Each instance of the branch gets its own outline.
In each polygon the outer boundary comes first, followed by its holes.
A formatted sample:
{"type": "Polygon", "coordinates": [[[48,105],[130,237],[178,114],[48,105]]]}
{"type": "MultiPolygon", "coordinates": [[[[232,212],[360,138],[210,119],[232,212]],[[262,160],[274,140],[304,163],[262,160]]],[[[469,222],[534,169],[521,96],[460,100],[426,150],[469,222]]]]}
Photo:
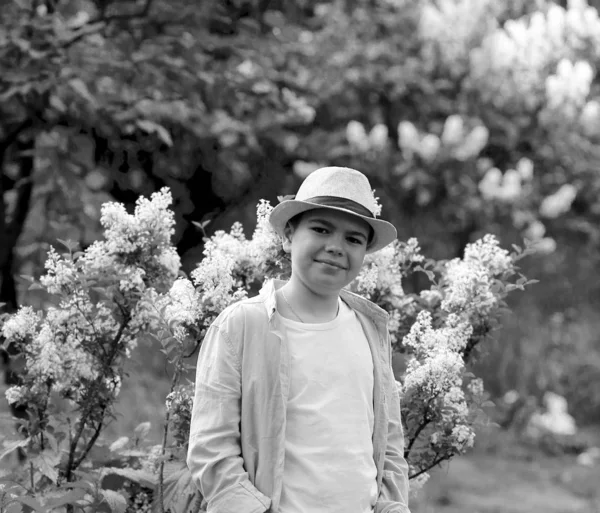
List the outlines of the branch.
{"type": "Polygon", "coordinates": [[[106,16],[103,10],[100,16],[89,21],[81,27],[78,32],[62,44],[63,50],[68,48],[85,37],[99,32],[111,22],[116,21],[121,21],[138,19],[146,17],[149,13],[153,0],[146,0],[145,4],[139,11],[131,13],[117,14],[106,16]]]}
{"type": "Polygon", "coordinates": [[[463,352],[463,360],[465,364],[468,362],[472,354],[472,351],[483,338],[488,335],[491,330],[489,324],[484,324],[479,332],[472,335],[469,340],[463,352]]]}
{"type": "Polygon", "coordinates": [[[28,128],[33,124],[31,117],[22,122],[10,133],[3,139],[0,145],[0,155],[4,153],[23,131],[28,128]]]}
{"type": "MultiPolygon", "coordinates": [[[[164,458],[161,458],[161,461],[159,471],[158,494],[160,510],[161,513],[165,513],[164,502],[164,458]]],[[[161,456],[164,456],[167,442],[169,428],[170,414],[169,409],[166,410],[164,425],[162,442],[161,447],[161,456]]],[[[171,383],[170,391],[169,394],[173,392],[177,384],[178,384],[181,373],[181,366],[180,364],[181,360],[178,360],[171,383]]]]}
{"type": "MultiPolygon", "coordinates": [[[[71,442],[69,451],[69,455],[65,475],[67,482],[71,480],[73,471],[76,469],[75,460],[75,452],[80,439],[89,417],[94,407],[94,402],[88,404],[79,422],[79,426],[76,433],[71,442]]],[[[120,340],[130,320],[128,316],[125,316],[114,339],[113,350],[106,362],[109,366],[117,353],[120,340]]],[[[97,385],[102,378],[101,375],[92,386],[97,385]]],[[[106,408],[104,405],[102,412],[103,415],[106,408]]],[[[83,460],[81,457],[78,459],[80,464],[83,460]]],[[[84,456],[85,458],[86,453],[84,450],[84,456]]],[[[100,422],[100,430],[102,424],[100,422]]]]}
{"type": "Polygon", "coordinates": [[[150,10],[153,0],[146,0],[146,2],[142,9],[137,12],[133,13],[121,14],[117,14],[110,16],[106,16],[101,20],[106,22],[122,20],[129,20],[146,17],[150,10]]]}
{"type": "Polygon", "coordinates": [[[428,400],[424,413],[423,423],[420,423],[412,438],[410,439],[409,444],[405,451],[405,459],[409,455],[412,448],[415,442],[422,431],[431,421],[432,419],[428,418],[428,412],[430,408],[431,402],[438,396],[434,396],[428,400]]]}
{"type": "Polygon", "coordinates": [[[414,474],[409,475],[409,480],[417,477],[427,472],[444,461],[449,459],[455,455],[451,453],[434,459],[433,461],[429,466],[421,470],[414,474]]]}
{"type": "Polygon", "coordinates": [[[86,445],[79,458],[74,462],[73,466],[73,470],[76,470],[83,461],[96,442],[99,436],[103,426],[103,417],[106,410],[106,405],[104,405],[102,409],[101,416],[101,420],[99,421],[94,433],[86,445]]]}
{"type": "Polygon", "coordinates": [[[97,19],[87,23],[80,28],[80,30],[71,37],[64,42],[61,47],[63,49],[67,49],[71,46],[85,37],[93,34],[98,33],[107,25],[102,21],[97,19]]]}
{"type": "Polygon", "coordinates": [[[8,240],[9,247],[13,248],[20,236],[29,211],[30,203],[33,187],[33,183],[31,178],[34,170],[34,158],[31,153],[34,148],[34,140],[29,140],[20,144],[18,149],[29,153],[20,158],[21,170],[21,175],[15,187],[17,191],[17,196],[14,213],[10,225],[6,228],[9,235],[8,240]]]}

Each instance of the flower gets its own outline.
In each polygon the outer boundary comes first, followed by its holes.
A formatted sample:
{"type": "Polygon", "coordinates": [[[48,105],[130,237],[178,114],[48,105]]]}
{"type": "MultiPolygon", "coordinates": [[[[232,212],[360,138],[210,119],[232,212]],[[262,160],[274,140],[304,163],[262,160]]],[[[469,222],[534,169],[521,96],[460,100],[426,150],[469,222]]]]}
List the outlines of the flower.
{"type": "Polygon", "coordinates": [[[460,450],[473,445],[475,437],[475,433],[471,427],[466,425],[457,425],[452,428],[451,436],[456,448],[460,450]]]}
{"type": "Polygon", "coordinates": [[[453,259],[445,264],[442,290],[444,298],[441,305],[442,309],[450,313],[464,314],[469,315],[475,313],[486,316],[498,303],[499,299],[493,291],[493,281],[505,273],[514,271],[514,267],[512,259],[507,251],[499,246],[498,240],[492,235],[488,234],[481,239],[466,246],[463,259],[453,259]]]}
{"type": "Polygon", "coordinates": [[[24,306],[19,309],[15,314],[9,317],[2,327],[2,334],[8,341],[15,340],[24,340],[33,337],[37,331],[41,316],[34,311],[32,307],[24,306]]]}
{"type": "Polygon", "coordinates": [[[595,9],[578,5],[574,2],[569,2],[567,10],[553,2],[546,9],[518,19],[509,19],[501,26],[497,23],[495,29],[487,32],[480,44],[474,45],[469,57],[470,63],[468,70],[470,87],[477,90],[484,101],[491,101],[499,109],[508,108],[513,113],[517,109],[534,114],[541,107],[548,105],[552,108],[557,107],[565,112],[575,113],[572,102],[580,103],[587,94],[590,77],[590,69],[587,64],[580,64],[577,70],[571,60],[585,48],[595,48],[600,26],[600,20],[595,9]],[[548,72],[556,68],[555,76],[548,72]],[[573,80],[564,80],[568,76],[572,76],[573,80]]]}
{"type": "Polygon", "coordinates": [[[437,352],[446,350],[456,352],[460,352],[466,345],[472,333],[472,327],[465,321],[461,321],[458,315],[451,314],[448,316],[444,325],[438,329],[434,329],[432,325],[432,316],[430,312],[424,310],[419,313],[415,322],[408,333],[403,340],[403,344],[414,349],[417,355],[427,356],[436,354],[437,352]]]}
{"type": "Polygon", "coordinates": [[[379,269],[376,265],[373,264],[369,265],[363,265],[359,274],[356,279],[357,284],[356,288],[358,293],[368,297],[374,292],[377,285],[377,281],[379,273],[379,269]]]}
{"type": "Polygon", "coordinates": [[[398,143],[406,159],[410,159],[415,151],[418,151],[420,147],[420,137],[418,131],[414,125],[414,124],[409,121],[401,121],[398,126],[398,143]]]}
{"type": "Polygon", "coordinates": [[[423,361],[412,360],[408,367],[404,383],[406,389],[424,390],[427,396],[434,397],[443,395],[443,393],[457,382],[463,367],[463,361],[459,354],[446,349],[438,351],[423,361]]]}
{"type": "Polygon", "coordinates": [[[483,395],[484,391],[484,387],[483,380],[480,378],[476,378],[472,379],[467,388],[471,394],[478,397],[483,395]]]}
{"type": "Polygon", "coordinates": [[[77,273],[77,269],[73,260],[64,258],[59,255],[54,248],[51,247],[48,254],[45,264],[45,268],[48,273],[40,278],[41,284],[52,294],[58,294],[62,292],[68,293],[76,287],[77,273]]]}
{"type": "Polygon", "coordinates": [[[456,114],[454,114],[446,118],[443,129],[441,139],[444,144],[448,146],[457,145],[463,140],[465,131],[464,130],[464,123],[462,117],[456,114]]]}
{"type": "Polygon", "coordinates": [[[369,150],[370,146],[369,138],[363,125],[363,124],[358,121],[353,120],[348,123],[346,130],[346,138],[351,147],[355,149],[360,152],[366,152],[369,150]]]}
{"type": "Polygon", "coordinates": [[[577,194],[577,189],[572,184],[564,184],[561,188],[551,195],[547,196],[542,202],[539,209],[541,216],[548,218],[556,218],[569,211],[574,200],[577,194]]]}
{"type": "Polygon", "coordinates": [[[186,342],[192,333],[190,331],[191,326],[202,324],[203,310],[203,306],[201,296],[192,283],[192,282],[185,278],[178,278],[173,284],[167,294],[157,299],[156,303],[159,310],[162,310],[164,316],[163,319],[171,328],[176,339],[182,342],[186,342]]]}
{"type": "Polygon", "coordinates": [[[382,207],[379,203],[379,197],[375,196],[375,190],[372,190],[374,203],[373,201],[373,208],[375,217],[376,217],[380,216],[382,211],[382,207]]]}
{"type": "Polygon", "coordinates": [[[226,234],[222,232],[218,232],[205,243],[204,257],[196,268],[191,274],[192,279],[199,292],[203,304],[209,309],[218,314],[230,304],[241,299],[247,295],[246,291],[241,288],[241,284],[232,276],[239,260],[247,255],[247,247],[240,238],[240,233],[226,234]]]}
{"type": "Polygon", "coordinates": [[[463,74],[468,68],[470,48],[478,47],[484,36],[498,26],[497,17],[502,14],[502,7],[492,0],[443,0],[439,2],[431,2],[424,5],[418,29],[418,33],[423,42],[425,50],[434,51],[439,57],[434,64],[444,67],[447,72],[457,77],[463,74]]]}
{"type": "Polygon", "coordinates": [[[554,109],[559,108],[564,110],[564,104],[567,103],[580,107],[584,104],[589,94],[594,73],[592,68],[588,61],[578,61],[574,63],[564,57],[559,61],[555,75],[550,75],[546,80],[546,86],[547,104],[549,108],[554,109]]]}
{"type": "Polygon", "coordinates": [[[293,171],[299,178],[304,179],[313,172],[319,168],[319,164],[312,162],[308,162],[300,160],[296,160],[293,165],[293,171]]]}
{"type": "Polygon", "coordinates": [[[461,374],[464,364],[461,353],[467,343],[472,332],[472,327],[466,322],[459,320],[458,316],[452,315],[448,316],[445,325],[437,329],[433,329],[431,312],[421,310],[409,332],[403,339],[403,346],[412,348],[414,352],[414,358],[409,362],[404,383],[405,389],[410,390],[425,390],[431,396],[442,396],[450,391],[454,387],[460,386],[462,379],[461,374]]]}
{"type": "Polygon", "coordinates": [[[484,315],[497,305],[497,300],[491,290],[491,283],[489,274],[483,266],[476,263],[453,259],[446,264],[445,271],[446,286],[444,288],[444,298],[441,305],[442,309],[451,313],[463,313],[478,312],[484,315]]]}
{"type": "Polygon", "coordinates": [[[191,385],[179,385],[166,397],[166,406],[170,416],[170,422],[173,428],[174,437],[180,446],[185,445],[188,441],[190,429],[191,415],[194,393],[194,387],[191,385]]]}
{"type": "Polygon", "coordinates": [[[508,251],[500,247],[499,242],[495,236],[491,234],[486,234],[483,238],[467,245],[464,252],[464,261],[480,265],[484,267],[490,276],[495,276],[514,270],[513,262],[508,251]]]}
{"type": "Polygon", "coordinates": [[[387,145],[388,139],[388,127],[384,124],[380,123],[373,126],[369,134],[368,139],[369,145],[372,149],[381,151],[384,150],[387,145]]]}
{"type": "Polygon", "coordinates": [[[453,155],[459,160],[464,161],[470,158],[477,157],[481,151],[487,144],[489,137],[489,131],[484,125],[480,125],[473,128],[465,138],[461,145],[453,151],[453,155]]]}
{"type": "Polygon", "coordinates": [[[12,386],[6,390],[5,395],[6,399],[9,404],[17,404],[23,400],[25,395],[25,391],[23,387],[17,386],[12,386]]]}
{"type": "Polygon", "coordinates": [[[438,136],[434,134],[426,134],[421,140],[419,146],[417,150],[418,153],[424,161],[430,163],[434,161],[438,155],[439,151],[441,147],[441,142],[438,136]]]}
{"type": "Polygon", "coordinates": [[[257,206],[257,224],[251,240],[249,243],[248,253],[255,267],[260,270],[267,266],[269,262],[275,262],[281,246],[281,241],[278,235],[272,227],[269,221],[269,217],[273,208],[267,200],[260,200],[257,206]]]}

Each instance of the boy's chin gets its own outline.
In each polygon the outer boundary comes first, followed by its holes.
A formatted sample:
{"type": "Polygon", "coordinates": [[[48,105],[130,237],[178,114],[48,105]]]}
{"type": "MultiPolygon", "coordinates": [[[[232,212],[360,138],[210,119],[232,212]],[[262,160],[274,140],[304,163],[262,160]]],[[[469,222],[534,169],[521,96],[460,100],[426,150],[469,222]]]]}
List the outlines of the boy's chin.
{"type": "Polygon", "coordinates": [[[351,283],[354,281],[354,278],[347,280],[348,279],[341,280],[329,279],[329,280],[320,278],[314,281],[313,284],[313,290],[318,293],[325,295],[338,294],[351,283]]]}

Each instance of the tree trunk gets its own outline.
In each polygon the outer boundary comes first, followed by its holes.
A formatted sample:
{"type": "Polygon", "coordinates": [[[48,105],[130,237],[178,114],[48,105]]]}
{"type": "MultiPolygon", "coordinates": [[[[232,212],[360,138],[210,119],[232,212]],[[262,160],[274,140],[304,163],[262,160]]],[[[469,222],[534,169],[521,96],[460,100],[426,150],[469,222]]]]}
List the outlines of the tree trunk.
{"type": "MultiPolygon", "coordinates": [[[[1,311],[8,312],[15,312],[18,307],[16,284],[14,277],[14,249],[21,234],[29,211],[33,185],[34,158],[33,153],[35,140],[31,137],[23,141],[16,141],[20,174],[13,186],[16,190],[17,195],[9,221],[7,214],[6,204],[4,200],[5,186],[8,181],[4,180],[4,171],[0,177],[0,303],[5,303],[1,311]]],[[[4,368],[5,384],[9,386],[20,384],[20,377],[11,367],[10,357],[14,355],[9,346],[6,351],[2,350],[0,356],[4,368]]],[[[14,417],[22,419],[27,418],[27,406],[17,406],[11,405],[11,412],[14,417]]],[[[9,145],[6,140],[4,145],[0,145],[0,169],[4,170],[4,165],[9,145]]],[[[20,460],[24,460],[25,456],[22,449],[19,449],[18,455],[20,460]]],[[[22,125],[23,129],[29,125],[22,125]]]]}
{"type": "Polygon", "coordinates": [[[0,185],[0,277],[2,281],[0,285],[0,302],[5,303],[7,311],[15,311],[18,307],[16,287],[14,277],[14,249],[21,234],[29,211],[33,186],[34,158],[33,154],[34,146],[34,138],[29,138],[24,141],[18,140],[16,144],[18,152],[18,158],[20,173],[15,185],[16,197],[13,211],[8,222],[3,189],[0,185]]]}

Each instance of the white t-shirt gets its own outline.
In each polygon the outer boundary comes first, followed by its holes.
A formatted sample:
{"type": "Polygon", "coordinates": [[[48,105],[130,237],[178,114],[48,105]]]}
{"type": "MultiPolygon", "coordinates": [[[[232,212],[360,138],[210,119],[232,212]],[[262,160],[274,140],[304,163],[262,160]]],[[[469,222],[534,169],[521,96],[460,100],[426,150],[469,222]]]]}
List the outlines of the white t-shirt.
{"type": "Polygon", "coordinates": [[[285,458],[280,513],[371,513],[377,499],[376,468],[373,457],[372,437],[374,420],[373,403],[373,361],[368,341],[353,310],[340,300],[340,311],[332,322],[314,324],[302,323],[281,317],[289,342],[291,362],[290,387],[286,416],[285,458]]]}

